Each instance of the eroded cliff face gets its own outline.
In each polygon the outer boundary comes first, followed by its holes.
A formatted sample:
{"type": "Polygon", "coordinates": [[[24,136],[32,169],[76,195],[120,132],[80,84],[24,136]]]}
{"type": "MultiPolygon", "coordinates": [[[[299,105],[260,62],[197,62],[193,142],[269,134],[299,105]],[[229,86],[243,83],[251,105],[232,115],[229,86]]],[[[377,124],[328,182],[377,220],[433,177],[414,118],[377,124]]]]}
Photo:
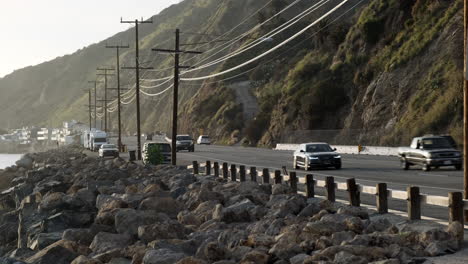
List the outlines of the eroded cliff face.
{"type": "Polygon", "coordinates": [[[314,76],[323,73],[324,68],[332,73],[332,81],[343,85],[342,90],[346,95],[346,100],[341,100],[332,111],[323,111],[327,96],[334,96],[333,89],[326,88],[327,93],[319,101],[313,100],[306,101],[294,99],[295,94],[290,92],[289,84],[285,82],[281,85],[280,98],[273,108],[270,124],[260,143],[270,145],[282,139],[295,140],[284,135],[289,133],[298,134],[297,140],[314,138],[314,131],[331,130],[337,134],[335,142],[395,145],[407,143],[413,136],[431,133],[450,133],[457,138],[461,138],[462,107],[463,49],[462,6],[460,1],[373,1],[358,14],[347,33],[346,38],[336,51],[321,47],[322,52],[300,61],[289,73],[289,77],[296,78],[287,82],[303,83],[301,97],[317,92],[317,83],[325,79],[318,79],[314,76]],[[318,71],[308,70],[316,66],[317,56],[327,56],[322,54],[327,54],[334,59],[320,63],[322,69],[318,71]],[[314,77],[293,76],[291,71],[303,70],[314,77]],[[310,133],[298,133],[297,130],[305,130],[310,133]],[[315,117],[318,111],[321,118],[315,117]],[[305,64],[302,68],[298,64],[305,64]]]}

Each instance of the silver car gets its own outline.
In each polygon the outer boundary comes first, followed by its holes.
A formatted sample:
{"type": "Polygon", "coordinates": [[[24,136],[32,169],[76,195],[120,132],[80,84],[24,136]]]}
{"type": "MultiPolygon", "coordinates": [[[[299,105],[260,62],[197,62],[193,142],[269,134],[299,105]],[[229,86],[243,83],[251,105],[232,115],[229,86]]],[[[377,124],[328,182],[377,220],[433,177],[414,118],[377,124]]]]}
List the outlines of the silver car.
{"type": "Polygon", "coordinates": [[[301,144],[298,149],[294,152],[294,156],[293,167],[296,169],[302,168],[305,170],[309,170],[314,167],[319,168],[323,168],[332,167],[336,169],[342,169],[341,154],[336,153],[336,149],[332,149],[328,143],[307,143],[305,144],[301,144]]]}

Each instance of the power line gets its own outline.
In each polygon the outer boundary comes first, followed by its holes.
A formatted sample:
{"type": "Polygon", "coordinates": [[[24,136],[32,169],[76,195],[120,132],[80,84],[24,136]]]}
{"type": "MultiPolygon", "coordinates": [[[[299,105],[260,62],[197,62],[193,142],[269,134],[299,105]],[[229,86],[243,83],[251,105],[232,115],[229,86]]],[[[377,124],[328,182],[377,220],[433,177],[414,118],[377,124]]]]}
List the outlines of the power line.
{"type": "Polygon", "coordinates": [[[197,77],[189,78],[180,78],[184,81],[189,81],[202,80],[207,79],[225,74],[231,72],[258,60],[259,59],[267,55],[280,48],[286,44],[293,40],[302,34],[307,30],[315,25],[334,12],[343,5],[350,0],[345,0],[340,3],[318,19],[301,30],[289,38],[285,40],[271,49],[245,62],[241,64],[231,68],[227,70],[206,76],[197,77]]]}

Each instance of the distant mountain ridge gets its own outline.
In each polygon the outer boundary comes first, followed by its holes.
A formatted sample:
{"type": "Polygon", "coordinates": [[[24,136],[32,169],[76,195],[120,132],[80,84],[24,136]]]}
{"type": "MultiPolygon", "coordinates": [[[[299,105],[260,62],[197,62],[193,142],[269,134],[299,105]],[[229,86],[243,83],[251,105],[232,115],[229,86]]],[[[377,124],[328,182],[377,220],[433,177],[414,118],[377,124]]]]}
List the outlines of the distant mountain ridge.
{"type": "MultiPolygon", "coordinates": [[[[335,132],[334,138],[352,143],[391,145],[406,143],[412,136],[430,133],[450,133],[459,139],[462,134],[462,85],[463,55],[462,1],[398,0],[373,0],[363,1],[351,0],[335,13],[286,46],[258,61],[229,74],[204,81],[182,83],[180,93],[180,132],[194,134],[207,133],[221,143],[235,143],[242,139],[246,145],[271,145],[286,140],[308,140],[335,132]],[[243,106],[241,102],[251,102],[256,99],[258,107],[243,106]],[[234,92],[235,87],[242,87],[242,93],[234,92]]],[[[36,66],[24,68],[0,79],[0,124],[9,126],[36,125],[51,126],[70,119],[78,119],[87,123],[87,96],[82,89],[90,87],[87,81],[95,79],[95,69],[100,66],[116,64],[114,51],[103,48],[106,43],[128,43],[132,46],[121,55],[122,65],[134,65],[134,30],[129,29],[97,44],[91,45],[74,53],[36,66]]],[[[140,25],[140,41],[142,64],[158,69],[168,68],[160,72],[145,72],[143,78],[160,78],[172,75],[173,57],[149,51],[152,47],[173,48],[174,30],[180,27],[183,44],[206,43],[244,22],[225,38],[231,39],[264,21],[294,1],[290,0],[210,0],[186,0],[165,10],[153,17],[154,25],[140,25]],[[260,12],[245,20],[264,5],[260,12]]],[[[189,75],[196,76],[217,72],[239,64],[276,45],[316,19],[326,10],[342,1],[331,0],[318,12],[308,16],[292,27],[259,46],[215,66],[189,75]]],[[[158,97],[142,96],[142,125],[145,132],[160,130],[169,132],[172,106],[171,96],[170,92],[158,97]]],[[[301,0],[289,10],[213,58],[218,57],[245,45],[280,25],[318,1],[301,0]]],[[[123,108],[124,128],[127,132],[135,131],[135,107],[133,103],[123,108]]],[[[122,85],[133,87],[134,71],[122,70],[122,85]]],[[[201,44],[186,46],[192,49],[201,48],[205,52],[222,41],[206,46],[201,44]]],[[[192,64],[212,54],[208,52],[187,62],[192,64]]],[[[144,90],[154,94],[166,87],[144,90]]],[[[111,113],[113,129],[116,127],[115,113],[111,113]]],[[[143,81],[145,87],[157,83],[143,81]]],[[[183,61],[192,57],[184,54],[183,61]]],[[[108,85],[115,86],[115,79],[108,85]]]]}

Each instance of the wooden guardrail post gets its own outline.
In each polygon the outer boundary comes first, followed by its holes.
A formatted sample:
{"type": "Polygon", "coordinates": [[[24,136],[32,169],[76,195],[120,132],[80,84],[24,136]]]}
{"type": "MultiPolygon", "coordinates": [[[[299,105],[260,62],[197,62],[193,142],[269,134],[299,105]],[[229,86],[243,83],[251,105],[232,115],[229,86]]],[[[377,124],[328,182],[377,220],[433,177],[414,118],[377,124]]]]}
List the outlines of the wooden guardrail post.
{"type": "Polygon", "coordinates": [[[289,175],[290,186],[292,191],[292,193],[297,193],[297,177],[296,172],[290,172],[289,175]]]}
{"type": "MultiPolygon", "coordinates": [[[[462,226],[463,228],[464,224],[464,220],[463,199],[462,192],[449,192],[449,223],[451,223],[455,221],[458,221],[462,226]]],[[[464,230],[462,229],[460,234],[458,234],[458,238],[461,243],[464,239],[464,230]]]]}
{"type": "Polygon", "coordinates": [[[228,178],[228,165],[225,161],[223,164],[223,169],[222,167],[223,171],[223,178],[227,180],[228,178]]]}
{"type": "Polygon", "coordinates": [[[263,184],[268,184],[270,183],[270,179],[269,170],[266,168],[264,168],[262,174],[263,182],[262,180],[263,184]]]}
{"type": "Polygon", "coordinates": [[[275,184],[281,184],[282,182],[282,175],[280,170],[275,170],[274,175],[275,175],[274,180],[275,184]]]}
{"type": "Polygon", "coordinates": [[[207,160],[209,161],[206,161],[206,165],[205,169],[206,173],[207,176],[211,175],[211,161],[207,160]]]}
{"type": "Polygon", "coordinates": [[[241,182],[245,182],[246,180],[246,169],[244,165],[240,165],[239,175],[240,179],[241,182]]]}
{"type": "Polygon", "coordinates": [[[449,192],[449,223],[452,223],[453,221],[457,221],[461,223],[463,225],[464,221],[463,212],[463,200],[462,193],[460,192],[449,192]]]}
{"type": "Polygon", "coordinates": [[[347,189],[349,196],[350,205],[359,207],[360,205],[360,193],[358,187],[354,178],[351,178],[346,180],[347,185],[347,189]]]}
{"type": "Polygon", "coordinates": [[[330,176],[327,176],[326,179],[326,186],[325,184],[326,189],[327,199],[332,202],[334,202],[336,201],[335,194],[335,186],[334,177],[330,176]]]}
{"type": "Polygon", "coordinates": [[[314,179],[312,174],[307,174],[306,177],[306,197],[309,198],[314,198],[315,194],[314,189],[314,179]]]}
{"type": "Polygon", "coordinates": [[[237,181],[237,172],[236,165],[234,164],[232,164],[230,169],[231,177],[231,181],[237,181]]]}
{"type": "Polygon", "coordinates": [[[193,174],[198,175],[199,173],[199,166],[197,161],[193,161],[193,174]]]}
{"type": "Polygon", "coordinates": [[[250,175],[251,181],[256,182],[257,182],[257,172],[256,167],[251,167],[250,170],[250,175]]]}
{"type": "Polygon", "coordinates": [[[376,203],[379,215],[380,214],[384,214],[388,213],[388,197],[387,184],[385,183],[378,183],[376,186],[376,203]]]}
{"type": "Polygon", "coordinates": [[[214,175],[215,177],[219,177],[219,164],[218,162],[214,162],[213,168],[214,170],[214,175]]]}
{"type": "Polygon", "coordinates": [[[419,187],[411,186],[412,187],[407,187],[407,193],[408,197],[407,202],[408,212],[408,216],[409,220],[420,220],[421,218],[421,201],[420,196],[419,187]]]}

